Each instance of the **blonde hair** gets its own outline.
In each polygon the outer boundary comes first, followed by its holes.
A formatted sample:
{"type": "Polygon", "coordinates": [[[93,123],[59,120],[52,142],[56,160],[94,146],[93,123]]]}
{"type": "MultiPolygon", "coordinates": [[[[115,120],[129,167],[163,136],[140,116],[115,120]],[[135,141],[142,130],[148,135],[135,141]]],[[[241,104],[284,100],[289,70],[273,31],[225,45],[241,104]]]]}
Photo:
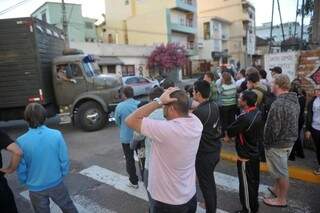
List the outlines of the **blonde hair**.
{"type": "Polygon", "coordinates": [[[288,75],[284,74],[276,74],[274,77],[274,84],[278,86],[280,88],[284,90],[290,90],[291,86],[291,83],[289,78],[288,75]]]}

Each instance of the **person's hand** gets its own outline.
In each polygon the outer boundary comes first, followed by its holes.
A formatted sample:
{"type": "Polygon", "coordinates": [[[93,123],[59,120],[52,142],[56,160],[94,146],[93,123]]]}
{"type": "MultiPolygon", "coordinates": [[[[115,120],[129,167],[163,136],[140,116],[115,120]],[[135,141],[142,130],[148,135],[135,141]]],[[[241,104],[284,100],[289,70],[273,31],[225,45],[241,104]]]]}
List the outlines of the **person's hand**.
{"type": "Polygon", "coordinates": [[[9,168],[2,168],[1,167],[0,172],[2,172],[6,174],[10,174],[14,172],[15,171],[9,168]]]}
{"type": "Polygon", "coordinates": [[[176,101],[178,100],[175,98],[171,98],[170,96],[172,93],[177,91],[180,90],[179,88],[171,87],[169,88],[160,96],[160,100],[163,105],[169,104],[176,101]]]}
{"type": "Polygon", "coordinates": [[[312,139],[311,138],[311,132],[310,131],[306,131],[305,134],[305,138],[308,140],[312,139]]]}

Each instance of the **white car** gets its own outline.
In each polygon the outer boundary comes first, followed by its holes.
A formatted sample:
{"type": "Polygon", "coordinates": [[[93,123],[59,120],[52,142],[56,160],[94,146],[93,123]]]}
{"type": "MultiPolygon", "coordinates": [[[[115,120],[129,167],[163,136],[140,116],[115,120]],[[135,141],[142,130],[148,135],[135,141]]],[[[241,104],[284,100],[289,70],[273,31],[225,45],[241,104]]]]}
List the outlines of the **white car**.
{"type": "Polygon", "coordinates": [[[123,77],[122,79],[124,87],[125,86],[130,86],[133,88],[134,92],[134,96],[137,96],[148,95],[152,88],[159,86],[159,82],[156,80],[151,80],[147,78],[143,77],[135,76],[129,76],[127,77],[123,77]]]}

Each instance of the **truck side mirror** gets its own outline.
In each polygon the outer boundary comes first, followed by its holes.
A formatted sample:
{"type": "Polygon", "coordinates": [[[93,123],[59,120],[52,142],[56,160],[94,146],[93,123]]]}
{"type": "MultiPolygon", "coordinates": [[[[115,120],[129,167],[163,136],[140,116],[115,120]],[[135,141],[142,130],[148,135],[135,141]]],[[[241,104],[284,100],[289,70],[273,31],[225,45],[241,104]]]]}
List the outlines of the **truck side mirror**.
{"type": "Polygon", "coordinates": [[[73,74],[72,69],[70,65],[66,66],[65,70],[66,68],[66,77],[70,79],[73,78],[73,74]]]}

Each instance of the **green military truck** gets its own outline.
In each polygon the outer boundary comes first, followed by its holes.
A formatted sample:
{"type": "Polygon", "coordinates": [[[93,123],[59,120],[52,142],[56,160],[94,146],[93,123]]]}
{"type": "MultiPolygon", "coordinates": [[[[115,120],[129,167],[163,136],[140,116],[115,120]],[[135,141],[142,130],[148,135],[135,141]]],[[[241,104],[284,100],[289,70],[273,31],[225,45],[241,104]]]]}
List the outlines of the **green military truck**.
{"type": "Polygon", "coordinates": [[[103,128],[108,121],[108,117],[120,100],[120,95],[122,84],[122,80],[115,75],[102,75],[98,66],[93,57],[74,50],[64,51],[64,37],[61,30],[53,26],[33,18],[0,19],[0,121],[5,121],[21,119],[26,105],[33,102],[40,102],[47,110],[49,116],[61,115],[63,122],[67,116],[74,125],[86,131],[94,131],[103,128]]]}

